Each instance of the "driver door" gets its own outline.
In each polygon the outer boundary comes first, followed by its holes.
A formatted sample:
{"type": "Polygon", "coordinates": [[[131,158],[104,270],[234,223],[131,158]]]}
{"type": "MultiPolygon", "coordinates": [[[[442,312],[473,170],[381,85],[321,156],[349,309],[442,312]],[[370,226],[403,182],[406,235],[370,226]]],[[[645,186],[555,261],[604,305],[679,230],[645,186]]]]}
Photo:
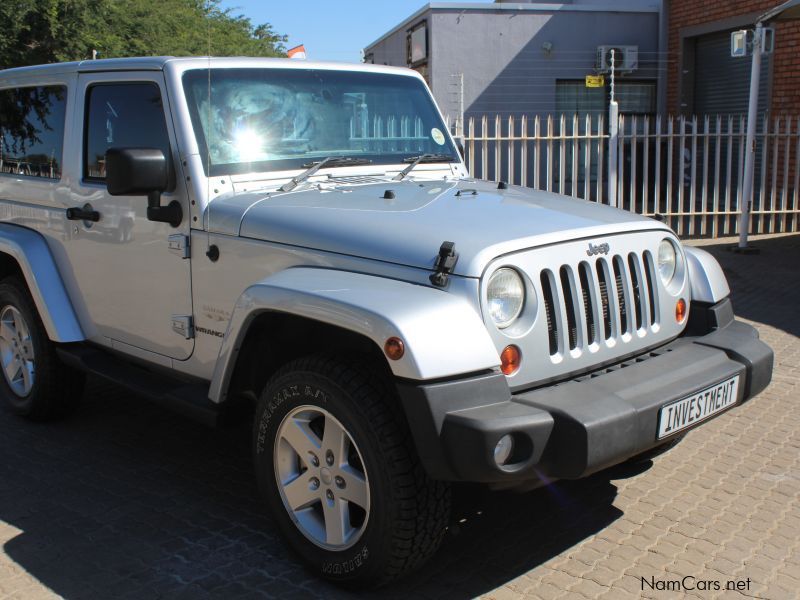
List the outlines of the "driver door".
{"type": "Polygon", "coordinates": [[[69,220],[70,235],[65,245],[74,279],[86,316],[95,331],[94,340],[124,352],[146,356],[150,354],[181,360],[187,359],[193,351],[190,264],[188,253],[190,221],[187,193],[182,176],[175,176],[175,190],[162,194],[162,206],[175,199],[181,203],[184,217],[179,227],[146,219],[146,197],[110,196],[105,186],[105,152],[112,147],[145,147],[162,149],[175,173],[180,173],[176,143],[163,76],[160,72],[81,73],[78,79],[75,122],[83,122],[80,178],[71,186],[72,206],[99,212],[99,222],[69,220]]]}

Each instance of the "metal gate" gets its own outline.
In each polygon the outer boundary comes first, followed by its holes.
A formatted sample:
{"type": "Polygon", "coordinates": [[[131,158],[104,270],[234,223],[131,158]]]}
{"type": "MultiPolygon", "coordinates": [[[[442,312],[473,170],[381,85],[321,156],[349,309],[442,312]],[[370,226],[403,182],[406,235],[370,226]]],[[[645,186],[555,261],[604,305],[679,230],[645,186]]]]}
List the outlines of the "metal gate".
{"type": "MultiPolygon", "coordinates": [[[[617,143],[618,152],[616,201],[620,208],[665,220],[680,235],[713,237],[737,234],[741,202],[746,122],[742,116],[676,118],[620,117],[618,139],[610,141],[602,117],[539,117],[505,118],[483,116],[480,120],[469,119],[463,139],[468,167],[472,176],[550,191],[608,204],[608,144],[617,143]]],[[[772,120],[762,119],[756,137],[758,162],[750,220],[750,232],[755,233],[792,232],[800,230],[800,117],[778,117],[772,120]]]]}

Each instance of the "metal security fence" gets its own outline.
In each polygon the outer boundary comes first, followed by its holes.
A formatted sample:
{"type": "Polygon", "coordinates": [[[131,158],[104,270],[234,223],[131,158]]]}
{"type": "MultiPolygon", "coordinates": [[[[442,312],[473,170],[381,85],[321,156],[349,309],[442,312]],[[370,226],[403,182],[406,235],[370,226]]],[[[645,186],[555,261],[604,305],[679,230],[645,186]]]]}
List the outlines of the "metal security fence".
{"type": "MultiPolygon", "coordinates": [[[[620,116],[617,137],[610,139],[603,114],[583,117],[548,116],[469,119],[463,129],[466,162],[474,177],[511,183],[616,205],[626,210],[663,219],[681,235],[714,237],[737,234],[741,203],[745,148],[746,119],[738,116],[652,118],[645,116],[620,116]],[[609,144],[616,144],[617,164],[609,164],[609,144]],[[607,185],[611,175],[617,180],[616,189],[610,192],[607,185]]],[[[800,118],[784,116],[762,120],[756,138],[756,173],[750,219],[750,233],[794,232],[800,229],[800,118]]]]}

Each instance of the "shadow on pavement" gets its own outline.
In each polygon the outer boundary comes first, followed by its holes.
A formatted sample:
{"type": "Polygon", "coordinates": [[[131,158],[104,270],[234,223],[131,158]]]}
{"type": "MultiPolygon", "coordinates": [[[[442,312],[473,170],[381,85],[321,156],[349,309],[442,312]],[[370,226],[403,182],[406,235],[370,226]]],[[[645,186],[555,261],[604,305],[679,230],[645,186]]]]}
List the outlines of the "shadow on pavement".
{"type": "Polygon", "coordinates": [[[800,233],[791,235],[758,239],[752,243],[761,253],[749,255],[730,252],[731,243],[705,244],[700,246],[714,255],[723,267],[732,291],[734,310],[737,316],[775,327],[796,336],[800,336],[800,319],[797,312],[797,306],[800,301],[800,233]]]}
{"type": "Polygon", "coordinates": [[[465,485],[455,487],[454,524],[439,552],[421,571],[388,591],[391,597],[473,598],[505,584],[598,532],[621,516],[623,512],[613,506],[617,488],[609,482],[609,472],[578,482],[559,482],[546,488],[527,493],[505,492],[492,492],[481,486],[465,485]]]}
{"type": "MultiPolygon", "coordinates": [[[[2,548],[8,556],[40,582],[65,598],[228,598],[259,595],[287,597],[347,597],[302,569],[280,540],[276,529],[256,499],[249,454],[249,426],[212,431],[150,404],[114,386],[91,381],[82,410],[71,420],[58,424],[32,424],[0,410],[0,533],[4,522],[21,531],[2,548]]],[[[522,574],[607,526],[623,513],[612,505],[617,492],[607,472],[581,482],[563,482],[530,493],[492,492],[477,486],[459,486],[455,493],[455,524],[438,554],[423,570],[394,586],[380,591],[380,597],[471,597],[484,593],[522,574]]]]}

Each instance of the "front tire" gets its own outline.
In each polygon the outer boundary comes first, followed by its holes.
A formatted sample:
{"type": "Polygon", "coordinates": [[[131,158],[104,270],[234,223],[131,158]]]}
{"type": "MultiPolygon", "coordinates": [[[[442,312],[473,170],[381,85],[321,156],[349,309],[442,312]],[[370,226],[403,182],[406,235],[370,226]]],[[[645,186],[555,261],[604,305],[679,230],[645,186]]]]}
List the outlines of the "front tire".
{"type": "Polygon", "coordinates": [[[378,375],[382,370],[324,357],[314,357],[296,360],[282,368],[265,386],[258,405],[254,426],[254,461],[259,489],[289,544],[320,577],[362,588],[384,584],[418,567],[438,549],[449,519],[450,494],[448,485],[428,478],[417,458],[408,429],[388,377],[378,375]]]}
{"type": "Polygon", "coordinates": [[[59,361],[53,344],[48,338],[27,287],[16,277],[9,277],[0,281],[0,371],[0,394],[12,412],[33,420],[50,420],[63,417],[74,411],[78,404],[83,390],[84,376],[69,369],[59,361]]]}

